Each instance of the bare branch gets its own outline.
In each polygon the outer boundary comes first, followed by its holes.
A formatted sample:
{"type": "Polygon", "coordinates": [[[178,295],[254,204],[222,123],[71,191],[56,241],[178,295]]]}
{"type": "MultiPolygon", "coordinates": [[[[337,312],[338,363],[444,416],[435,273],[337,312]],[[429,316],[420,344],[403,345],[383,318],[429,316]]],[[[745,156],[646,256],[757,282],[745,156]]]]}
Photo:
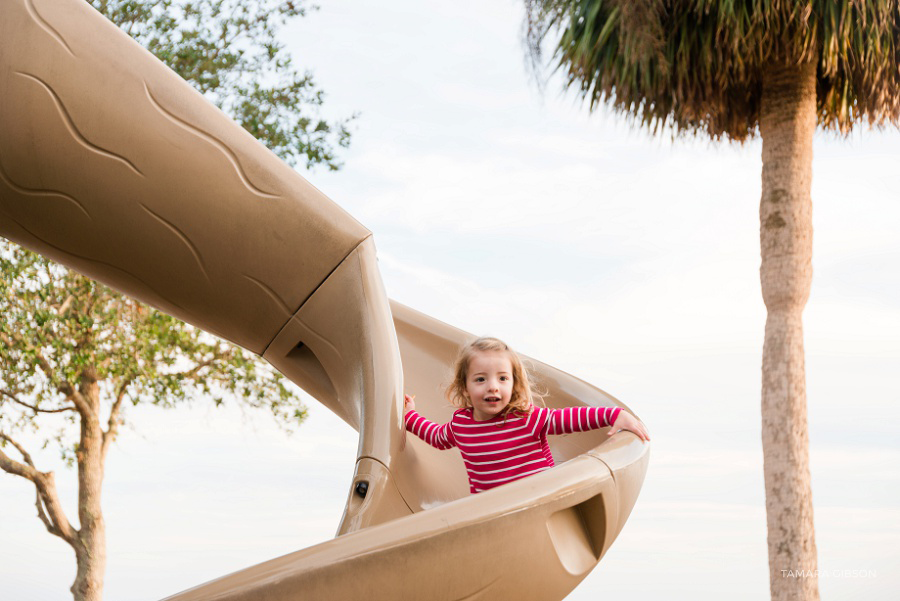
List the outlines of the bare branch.
{"type": "Polygon", "coordinates": [[[74,548],[78,549],[80,542],[77,535],[77,531],[67,519],[58,497],[52,472],[40,473],[40,481],[36,483],[38,494],[37,504],[38,508],[38,517],[42,519],[49,532],[58,536],[67,542],[74,548]],[[47,510],[45,514],[42,509],[41,505],[47,510]]]}
{"type": "Polygon", "coordinates": [[[69,523],[59,501],[52,472],[46,473],[41,472],[36,469],[30,456],[21,445],[4,433],[0,433],[0,438],[13,445],[22,456],[26,463],[22,463],[9,457],[0,448],[0,468],[8,473],[20,476],[31,481],[36,486],[38,516],[50,533],[60,537],[74,547],[79,544],[77,538],[75,528],[69,523]]]}
{"type": "Polygon", "coordinates": [[[4,433],[0,432],[0,439],[2,439],[13,445],[22,456],[27,465],[33,468],[34,464],[29,454],[21,445],[4,433]]]}
{"type": "Polygon", "coordinates": [[[36,490],[36,499],[35,504],[39,518],[44,524],[47,530],[52,534],[59,536],[62,534],[59,531],[54,525],[47,515],[44,509],[44,504],[39,490],[36,490]]]}
{"type": "Polygon", "coordinates": [[[40,474],[34,467],[33,461],[30,456],[21,445],[3,433],[0,433],[0,438],[11,444],[19,451],[27,465],[18,462],[10,458],[0,449],[0,468],[9,473],[14,475],[18,475],[31,481],[36,486],[36,505],[39,519],[43,522],[48,531],[60,537],[61,533],[50,520],[44,510],[39,482],[40,474]]]}
{"type": "Polygon", "coordinates": [[[30,456],[21,445],[5,434],[0,431],[0,439],[9,443],[17,449],[22,456],[25,463],[22,463],[11,458],[0,449],[0,468],[8,473],[20,476],[36,483],[39,478],[40,474],[35,468],[30,456]]]}
{"type": "Polygon", "coordinates": [[[70,406],[53,409],[43,409],[29,404],[19,399],[11,392],[4,389],[0,389],[0,394],[4,395],[16,403],[36,412],[45,413],[57,413],[74,410],[75,408],[70,406]]]}

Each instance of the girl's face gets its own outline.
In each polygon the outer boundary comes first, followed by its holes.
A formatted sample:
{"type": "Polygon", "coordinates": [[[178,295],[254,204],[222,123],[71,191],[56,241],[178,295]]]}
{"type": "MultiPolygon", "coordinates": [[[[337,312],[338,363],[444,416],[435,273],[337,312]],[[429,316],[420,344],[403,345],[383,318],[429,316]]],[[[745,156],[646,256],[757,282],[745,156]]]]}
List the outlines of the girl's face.
{"type": "Polygon", "coordinates": [[[509,404],[511,399],[513,386],[513,368],[507,352],[501,351],[479,351],[474,353],[469,361],[466,385],[466,396],[473,408],[473,416],[476,421],[485,421],[501,413],[509,404]]]}

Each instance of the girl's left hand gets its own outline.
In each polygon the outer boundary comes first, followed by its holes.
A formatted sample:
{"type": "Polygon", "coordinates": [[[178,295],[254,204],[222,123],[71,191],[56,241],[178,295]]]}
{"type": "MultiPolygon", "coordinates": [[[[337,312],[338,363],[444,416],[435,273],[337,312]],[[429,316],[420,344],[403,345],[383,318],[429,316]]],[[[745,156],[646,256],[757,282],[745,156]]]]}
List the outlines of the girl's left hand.
{"type": "Polygon", "coordinates": [[[615,421],[608,432],[609,437],[620,430],[626,430],[632,432],[644,441],[650,441],[648,432],[644,424],[634,416],[623,409],[619,413],[615,421]]]}

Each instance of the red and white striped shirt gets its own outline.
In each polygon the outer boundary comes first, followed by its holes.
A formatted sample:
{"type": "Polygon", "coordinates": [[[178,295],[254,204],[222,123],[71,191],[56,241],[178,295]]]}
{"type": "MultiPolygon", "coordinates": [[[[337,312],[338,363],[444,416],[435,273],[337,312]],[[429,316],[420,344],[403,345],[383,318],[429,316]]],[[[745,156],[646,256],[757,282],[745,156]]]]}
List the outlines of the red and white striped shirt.
{"type": "Polygon", "coordinates": [[[429,421],[412,409],[405,416],[406,429],[434,447],[443,450],[458,446],[464,461],[472,493],[480,492],[553,467],[554,463],[546,436],[603,428],[614,423],[621,409],[609,407],[569,407],[561,409],[535,408],[528,416],[513,410],[506,416],[501,414],[485,421],[474,421],[471,408],[461,409],[455,412],[450,422],[440,425],[429,421]]]}

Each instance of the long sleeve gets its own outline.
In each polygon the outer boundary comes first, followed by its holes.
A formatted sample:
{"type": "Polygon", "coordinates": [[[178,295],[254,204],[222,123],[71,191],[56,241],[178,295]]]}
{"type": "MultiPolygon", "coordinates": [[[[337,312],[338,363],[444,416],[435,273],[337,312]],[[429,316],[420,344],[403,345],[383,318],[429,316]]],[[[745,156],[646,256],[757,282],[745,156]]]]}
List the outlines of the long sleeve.
{"type": "Polygon", "coordinates": [[[581,407],[570,407],[559,409],[547,409],[547,434],[554,435],[585,431],[597,429],[613,425],[622,408],[604,407],[581,407]]]}
{"type": "Polygon", "coordinates": [[[441,425],[431,422],[420,415],[413,409],[405,414],[405,423],[407,431],[411,432],[433,447],[444,450],[457,446],[454,436],[449,423],[441,425]]]}

